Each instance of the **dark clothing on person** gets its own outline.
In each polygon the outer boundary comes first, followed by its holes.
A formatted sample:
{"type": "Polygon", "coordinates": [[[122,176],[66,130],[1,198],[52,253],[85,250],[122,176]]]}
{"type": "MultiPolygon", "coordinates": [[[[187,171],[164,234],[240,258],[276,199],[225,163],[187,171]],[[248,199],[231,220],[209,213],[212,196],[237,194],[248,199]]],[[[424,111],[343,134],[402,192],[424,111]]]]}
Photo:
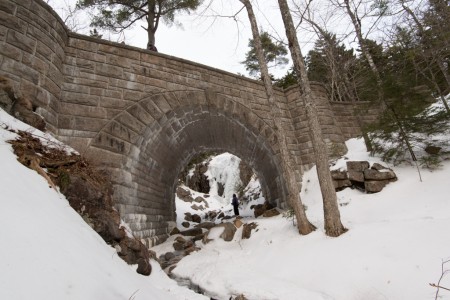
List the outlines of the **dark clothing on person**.
{"type": "Polygon", "coordinates": [[[233,193],[232,203],[234,211],[234,213],[237,217],[239,214],[239,202],[237,196],[234,194],[233,193]]]}

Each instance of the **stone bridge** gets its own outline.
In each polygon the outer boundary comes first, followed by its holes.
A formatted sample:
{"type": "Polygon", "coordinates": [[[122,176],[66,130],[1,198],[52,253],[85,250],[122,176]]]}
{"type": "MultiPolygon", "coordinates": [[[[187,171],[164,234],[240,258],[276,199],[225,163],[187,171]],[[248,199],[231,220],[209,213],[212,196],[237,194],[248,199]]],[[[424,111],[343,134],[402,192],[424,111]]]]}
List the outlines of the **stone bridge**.
{"type": "MultiPolygon", "coordinates": [[[[174,193],[179,173],[195,154],[206,151],[231,152],[247,162],[258,174],[266,199],[281,207],[285,207],[285,178],[280,166],[279,150],[263,86],[260,82],[185,60],[120,44],[71,33],[52,9],[41,0],[0,0],[0,75],[7,77],[13,82],[15,89],[33,101],[37,112],[45,118],[49,129],[55,136],[73,147],[110,173],[114,186],[114,198],[123,219],[138,237],[150,245],[157,243],[166,237],[175,219],[174,193]]],[[[297,87],[286,90],[277,90],[276,95],[288,137],[288,146],[295,160],[297,180],[301,180],[302,171],[314,161],[302,100],[297,87]]],[[[313,85],[323,132],[330,149],[360,132],[349,103],[330,103],[321,85],[313,85]]]]}

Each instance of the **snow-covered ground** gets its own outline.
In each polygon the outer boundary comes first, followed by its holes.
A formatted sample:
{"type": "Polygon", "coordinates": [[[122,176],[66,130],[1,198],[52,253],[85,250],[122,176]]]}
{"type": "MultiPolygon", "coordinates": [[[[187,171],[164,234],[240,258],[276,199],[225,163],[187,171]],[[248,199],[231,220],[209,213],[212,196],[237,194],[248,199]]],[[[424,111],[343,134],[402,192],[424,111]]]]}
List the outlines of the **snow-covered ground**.
{"type": "MultiPolygon", "coordinates": [[[[196,242],[202,249],[184,258],[173,271],[176,276],[188,278],[216,299],[228,299],[233,295],[244,294],[247,299],[362,299],[366,300],[391,299],[435,299],[436,290],[428,283],[437,283],[441,275],[441,261],[450,259],[450,202],[449,195],[450,161],[444,161],[441,168],[433,171],[423,169],[421,183],[414,166],[398,166],[394,168],[399,180],[386,186],[379,194],[365,194],[356,190],[347,189],[338,193],[342,221],[349,231],[337,239],[324,235],[321,198],[314,168],[305,174],[301,196],[307,208],[307,216],[319,229],[306,236],[299,236],[291,220],[281,216],[253,219],[249,212],[242,221],[259,223],[249,240],[240,240],[242,228],[238,230],[233,241],[227,242],[217,239],[205,245],[196,242]]],[[[0,231],[2,243],[0,250],[0,299],[109,299],[208,299],[176,284],[153,262],[153,273],[148,278],[135,273],[136,266],[129,266],[73,211],[64,197],[48,187],[46,181],[35,172],[17,162],[11,147],[5,140],[12,139],[15,135],[1,128],[0,133],[0,231]]],[[[361,148],[362,141],[354,139],[347,142],[349,153],[345,156],[352,160],[377,161],[361,148]]],[[[0,125],[7,123],[14,127],[19,123],[0,110],[0,125]]],[[[172,246],[168,243],[154,248],[160,253],[170,250],[172,246]]],[[[439,282],[442,286],[450,288],[450,273],[439,282]]],[[[440,290],[439,299],[450,299],[450,291],[440,290]]],[[[336,167],[342,166],[344,162],[337,162],[336,167]]],[[[450,262],[443,267],[450,270],[450,262]]]]}

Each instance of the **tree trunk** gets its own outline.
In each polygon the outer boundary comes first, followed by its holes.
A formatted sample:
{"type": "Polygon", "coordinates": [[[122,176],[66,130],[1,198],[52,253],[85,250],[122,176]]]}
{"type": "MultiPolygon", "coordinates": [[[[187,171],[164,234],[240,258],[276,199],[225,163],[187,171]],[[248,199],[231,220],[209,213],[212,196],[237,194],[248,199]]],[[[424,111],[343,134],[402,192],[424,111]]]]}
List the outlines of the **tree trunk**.
{"type": "Polygon", "coordinates": [[[300,192],[298,183],[295,178],[295,174],[292,168],[293,164],[290,160],[290,156],[287,145],[286,136],[281,119],[281,110],[277,104],[274,96],[274,92],[267,65],[265,60],[261,41],[255,16],[251,4],[249,0],[239,0],[245,5],[251,25],[254,44],[260,68],[262,80],[263,80],[269,104],[271,108],[272,119],[274,120],[277,137],[280,147],[282,167],[286,177],[286,184],[288,192],[288,200],[294,211],[297,221],[297,225],[299,233],[305,235],[315,230],[315,227],[308,221],[300,196],[300,192]]]}
{"type": "Polygon", "coordinates": [[[156,30],[155,25],[156,15],[155,11],[156,5],[155,1],[148,1],[148,8],[147,25],[148,23],[147,29],[147,33],[148,39],[147,48],[148,50],[157,51],[157,49],[155,45],[155,34],[156,30]]]}
{"type": "Polygon", "coordinates": [[[314,151],[316,159],[316,164],[318,176],[322,194],[325,224],[325,231],[327,235],[336,237],[347,231],[341,223],[340,216],[335,189],[333,184],[329,167],[329,159],[327,151],[327,147],[323,139],[318,117],[316,106],[312,98],[312,94],[310,84],[307,75],[304,61],[297,38],[295,29],[288,5],[286,0],[278,0],[279,5],[289,44],[289,46],[295,70],[300,81],[302,96],[306,111],[314,151]]]}

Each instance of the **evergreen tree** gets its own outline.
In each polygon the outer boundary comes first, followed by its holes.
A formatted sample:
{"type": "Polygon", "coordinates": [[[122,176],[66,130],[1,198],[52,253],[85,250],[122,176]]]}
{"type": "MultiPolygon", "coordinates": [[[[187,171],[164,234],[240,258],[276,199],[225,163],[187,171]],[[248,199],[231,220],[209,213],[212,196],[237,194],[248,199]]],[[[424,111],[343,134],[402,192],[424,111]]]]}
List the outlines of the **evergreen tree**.
{"type": "MultiPolygon", "coordinates": [[[[268,33],[263,30],[260,35],[262,50],[263,48],[264,58],[268,66],[268,68],[287,65],[288,60],[286,57],[287,53],[287,49],[282,43],[278,42],[274,42],[268,33]]],[[[254,39],[249,39],[248,45],[250,49],[246,54],[246,59],[241,63],[245,65],[246,69],[251,76],[257,76],[260,72],[260,67],[258,61],[255,45],[254,39]]]]}
{"type": "Polygon", "coordinates": [[[97,27],[115,32],[123,32],[123,30],[133,27],[138,22],[142,20],[147,23],[147,27],[143,27],[147,32],[148,40],[147,49],[157,51],[155,44],[155,35],[161,19],[170,25],[175,23],[175,14],[181,12],[190,12],[198,8],[203,0],[78,0],[77,7],[83,9],[92,8],[92,15],[91,26],[97,27]]]}

